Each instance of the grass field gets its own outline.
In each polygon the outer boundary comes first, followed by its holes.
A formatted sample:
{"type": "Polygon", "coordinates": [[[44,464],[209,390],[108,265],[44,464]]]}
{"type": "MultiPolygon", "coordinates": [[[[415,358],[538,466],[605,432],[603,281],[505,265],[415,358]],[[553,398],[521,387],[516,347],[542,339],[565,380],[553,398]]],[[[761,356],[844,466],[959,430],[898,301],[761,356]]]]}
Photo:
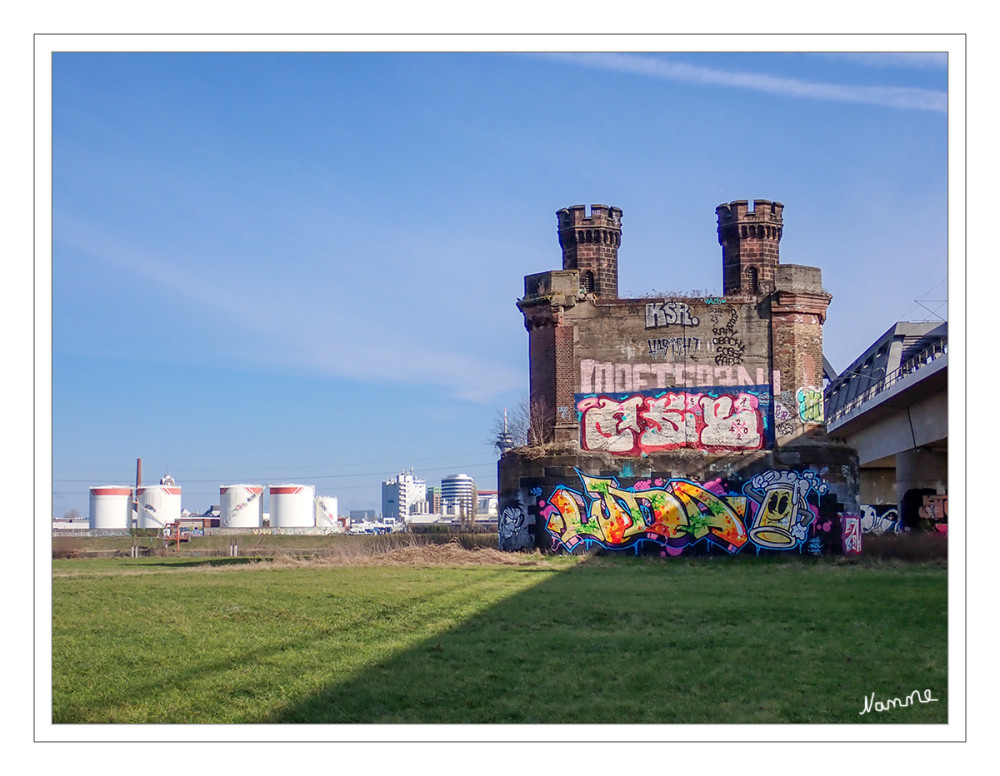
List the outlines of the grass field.
{"type": "Polygon", "coordinates": [[[447,546],[395,551],[378,562],[249,562],[239,559],[162,558],[53,560],[53,723],[64,723],[943,723],[947,721],[947,570],[943,564],[872,561],[851,564],[812,558],[578,558],[511,555],[447,546]],[[929,687],[938,702],[860,715],[865,696],[899,697],[929,687]]]}

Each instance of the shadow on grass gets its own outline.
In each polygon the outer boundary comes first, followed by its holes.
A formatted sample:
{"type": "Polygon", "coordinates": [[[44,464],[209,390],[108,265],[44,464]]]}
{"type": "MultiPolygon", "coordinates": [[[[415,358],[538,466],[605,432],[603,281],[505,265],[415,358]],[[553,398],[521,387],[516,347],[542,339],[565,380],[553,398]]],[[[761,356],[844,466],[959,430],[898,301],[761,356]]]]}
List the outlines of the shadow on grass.
{"type": "MultiPolygon", "coordinates": [[[[243,622],[251,633],[265,624],[273,625],[275,620],[282,620],[283,635],[276,638],[269,636],[257,647],[251,642],[206,658],[170,660],[151,668],[147,658],[131,656],[133,677],[128,689],[129,697],[147,700],[163,694],[165,688],[183,688],[192,695],[203,692],[202,683],[212,684],[229,671],[264,666],[277,656],[307,651],[324,642],[329,634],[322,628],[312,631],[297,629],[289,614],[251,607],[237,603],[227,606],[233,613],[214,611],[210,616],[226,621],[243,622]]],[[[196,715],[180,716],[168,705],[162,717],[150,719],[150,712],[139,709],[136,719],[127,718],[128,697],[112,691],[99,699],[89,699],[84,709],[77,703],[56,704],[53,715],[54,723],[103,722],[154,722],[158,724],[221,721],[200,719],[196,715]]],[[[236,710],[234,718],[225,721],[243,723],[254,722],[252,711],[241,712],[240,708],[252,709],[256,707],[254,682],[244,686],[234,681],[234,689],[214,689],[209,691],[223,694],[229,710],[236,710]]],[[[367,627],[366,615],[360,613],[340,620],[335,627],[348,632],[367,627]]],[[[415,606],[432,598],[432,593],[408,595],[408,605],[415,606]]],[[[462,586],[458,583],[436,589],[437,596],[461,592],[462,586]]]]}
{"type": "Polygon", "coordinates": [[[921,565],[838,564],[810,559],[736,563],[730,558],[657,559],[592,558],[508,598],[450,630],[279,709],[260,723],[588,723],[592,724],[941,723],[947,722],[947,570],[921,565]],[[939,702],[861,715],[864,697],[901,697],[929,687],[939,702]]]}

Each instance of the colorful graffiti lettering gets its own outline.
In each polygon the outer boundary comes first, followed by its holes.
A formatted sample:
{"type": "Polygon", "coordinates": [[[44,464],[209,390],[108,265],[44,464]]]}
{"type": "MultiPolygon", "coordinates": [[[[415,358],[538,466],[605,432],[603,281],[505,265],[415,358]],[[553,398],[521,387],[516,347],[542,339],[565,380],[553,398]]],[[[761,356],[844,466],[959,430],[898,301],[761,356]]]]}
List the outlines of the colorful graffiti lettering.
{"type": "Polygon", "coordinates": [[[861,520],[859,516],[853,515],[841,515],[842,531],[842,550],[845,555],[859,555],[862,550],[862,541],[861,520]]]}
{"type": "Polygon", "coordinates": [[[727,492],[719,480],[702,485],[685,479],[639,481],[629,487],[622,487],[616,477],[594,477],[577,471],[582,487],[556,486],[547,500],[538,501],[542,522],[555,547],[572,552],[575,548],[595,543],[606,549],[627,549],[649,542],[662,546],[664,554],[677,555],[686,548],[700,543],[716,547],[734,555],[750,542],[759,549],[787,549],[802,548],[818,510],[804,499],[818,482],[795,473],[770,471],[752,478],[741,493],[727,492]]]}
{"type": "Polygon", "coordinates": [[[578,397],[577,405],[581,426],[581,445],[583,449],[625,455],[631,455],[684,448],[715,452],[762,449],[765,444],[765,420],[758,397],[750,393],[725,394],[713,396],[704,393],[668,392],[660,394],[638,394],[619,399],[606,396],[578,397]]]}
{"type": "MultiPolygon", "coordinates": [[[[753,366],[754,375],[743,365],[718,366],[680,362],[634,363],[628,362],[600,362],[590,359],[582,359],[580,363],[580,394],[610,393],[626,393],[683,386],[723,387],[768,386],[766,368],[753,366]]],[[[774,369],[771,374],[771,382],[775,394],[780,393],[780,372],[774,369]]]]}
{"type": "Polygon", "coordinates": [[[948,496],[946,495],[924,495],[922,499],[922,505],[918,510],[918,514],[920,518],[937,522],[947,521],[948,511],[947,512],[948,500],[948,496]]]}
{"type": "Polygon", "coordinates": [[[699,318],[691,316],[689,304],[682,302],[670,301],[672,302],[654,302],[645,304],[645,322],[646,328],[657,328],[671,325],[692,326],[698,326],[700,322],[699,318]]]}
{"type": "Polygon", "coordinates": [[[804,422],[809,423],[824,423],[824,405],[823,394],[821,390],[813,388],[802,388],[797,391],[796,396],[798,403],[798,410],[800,419],[804,422]]]}

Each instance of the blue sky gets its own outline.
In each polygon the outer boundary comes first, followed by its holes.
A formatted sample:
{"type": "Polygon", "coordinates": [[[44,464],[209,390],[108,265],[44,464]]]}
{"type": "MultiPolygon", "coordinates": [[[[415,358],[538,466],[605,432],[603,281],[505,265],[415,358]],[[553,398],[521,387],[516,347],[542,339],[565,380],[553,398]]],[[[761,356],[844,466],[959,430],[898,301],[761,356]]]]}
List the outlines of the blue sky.
{"type": "Polygon", "coordinates": [[[560,267],[555,210],[575,204],[605,203],[624,209],[619,285],[622,295],[721,290],[721,251],[715,233],[715,205],[737,199],[772,199],[785,203],[781,261],[820,267],[832,301],[825,330],[825,356],[841,370],[896,321],[946,316],[948,246],[947,59],[933,54],[283,54],[65,54],[53,56],[52,446],[54,515],[73,509],[88,514],[88,486],[133,481],[139,456],[148,482],[169,471],[183,488],[183,507],[198,512],[218,502],[218,485],[234,482],[304,482],[340,499],[341,509],[379,508],[379,482],[409,467],[434,486],[445,474],[468,473],[485,489],[496,488],[496,455],[489,440],[496,415],[527,394],[527,336],[514,301],[523,293],[523,275],[560,267]]]}

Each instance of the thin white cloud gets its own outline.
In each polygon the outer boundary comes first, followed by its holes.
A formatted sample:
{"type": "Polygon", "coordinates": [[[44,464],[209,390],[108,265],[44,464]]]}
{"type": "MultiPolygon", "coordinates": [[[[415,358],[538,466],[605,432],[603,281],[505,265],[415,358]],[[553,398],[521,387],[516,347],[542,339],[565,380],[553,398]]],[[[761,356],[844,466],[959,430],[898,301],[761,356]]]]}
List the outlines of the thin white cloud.
{"type": "Polygon", "coordinates": [[[233,355],[238,360],[372,382],[389,382],[437,386],[450,396],[473,402],[484,402],[520,386],[524,378],[515,370],[493,360],[456,349],[444,337],[432,342],[423,338],[415,321],[402,320],[394,329],[352,314],[345,304],[331,304],[322,288],[288,285],[277,287],[256,281],[250,269],[239,280],[239,294],[233,293],[233,279],[205,262],[200,267],[146,246],[141,248],[82,219],[62,215],[56,243],[119,270],[124,282],[197,305],[204,309],[204,323],[211,321],[212,334],[228,341],[249,343],[233,355]]]}
{"type": "Polygon", "coordinates": [[[551,54],[551,58],[577,65],[611,71],[629,73],[678,82],[744,89],[793,98],[882,105],[888,107],[947,112],[947,96],[945,92],[921,88],[848,85],[813,82],[792,78],[783,78],[759,73],[730,71],[701,67],[650,56],[612,53],[588,53],[584,54],[551,54]]]}
{"type": "Polygon", "coordinates": [[[822,53],[818,55],[824,58],[846,61],[866,66],[885,68],[931,69],[943,69],[947,67],[949,55],[945,52],[845,52],[843,53],[822,53]]]}

